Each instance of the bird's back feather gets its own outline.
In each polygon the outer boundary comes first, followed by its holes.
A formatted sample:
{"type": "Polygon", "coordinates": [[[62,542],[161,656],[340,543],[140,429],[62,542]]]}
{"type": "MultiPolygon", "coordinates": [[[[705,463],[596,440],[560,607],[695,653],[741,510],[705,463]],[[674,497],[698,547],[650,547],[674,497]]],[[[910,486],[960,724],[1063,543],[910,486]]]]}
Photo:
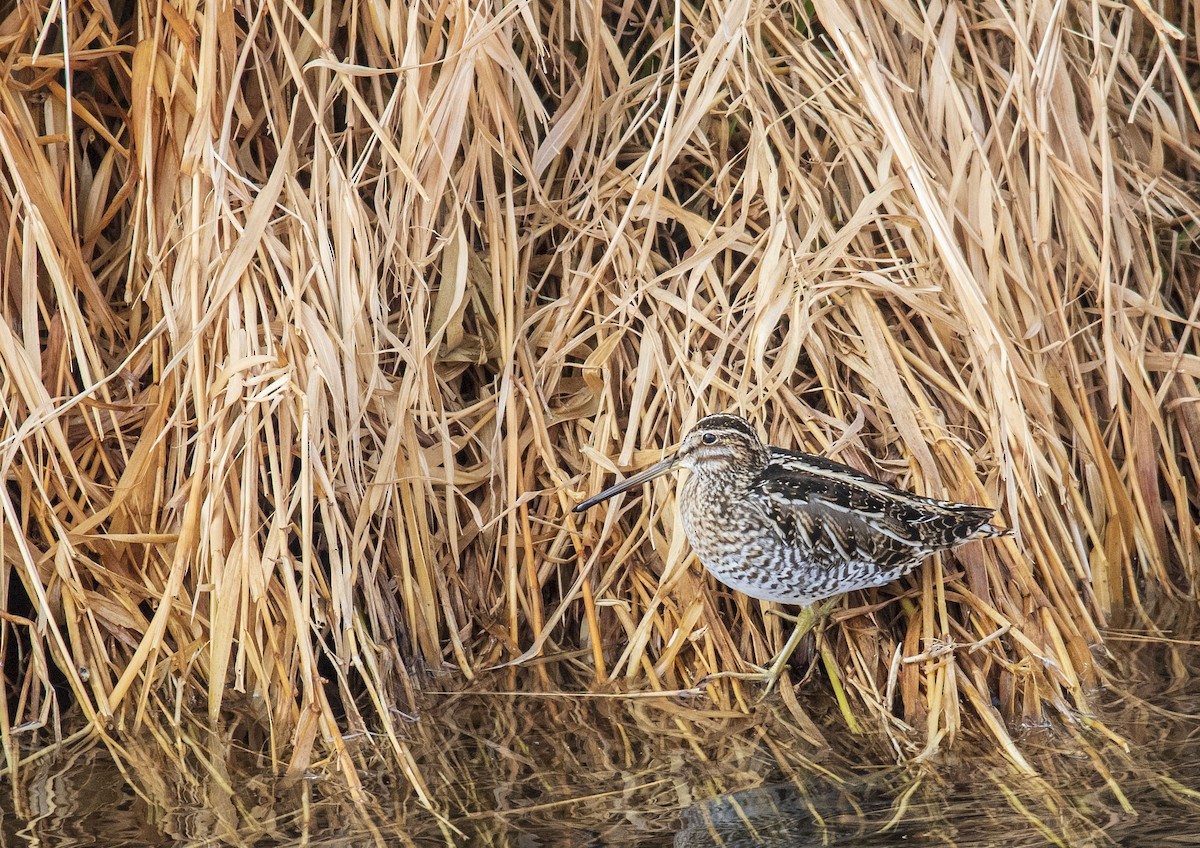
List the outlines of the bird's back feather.
{"type": "Polygon", "coordinates": [[[908,493],[840,463],[819,456],[771,448],[771,460],[751,488],[762,495],[767,512],[783,538],[813,545],[815,554],[823,552],[876,562],[883,568],[918,561],[934,551],[950,548],[969,540],[1007,533],[989,524],[994,509],[932,499],[908,493]]]}

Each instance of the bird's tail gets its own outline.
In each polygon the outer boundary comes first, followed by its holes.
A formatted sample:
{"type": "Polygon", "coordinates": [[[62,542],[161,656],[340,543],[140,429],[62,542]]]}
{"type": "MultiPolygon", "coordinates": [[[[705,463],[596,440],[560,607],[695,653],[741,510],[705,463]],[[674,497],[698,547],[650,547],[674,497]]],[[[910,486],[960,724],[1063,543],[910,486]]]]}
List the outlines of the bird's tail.
{"type": "Polygon", "coordinates": [[[989,538],[995,538],[1010,537],[1016,535],[1012,529],[1000,526],[989,522],[985,522],[976,529],[967,539],[974,540],[989,538]]]}

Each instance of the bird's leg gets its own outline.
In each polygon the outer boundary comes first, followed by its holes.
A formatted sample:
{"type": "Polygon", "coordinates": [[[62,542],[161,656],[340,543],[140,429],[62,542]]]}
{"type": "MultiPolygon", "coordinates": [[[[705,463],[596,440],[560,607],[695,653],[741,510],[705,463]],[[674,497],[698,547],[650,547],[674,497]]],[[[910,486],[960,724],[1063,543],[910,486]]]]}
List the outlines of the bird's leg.
{"type": "Polygon", "coordinates": [[[778,680],[803,637],[826,617],[838,603],[838,597],[818,605],[810,605],[802,608],[798,614],[792,615],[776,610],[770,610],[775,614],[794,623],[794,628],[791,636],[786,644],[775,656],[771,664],[766,670],[766,683],[764,695],[769,693],[778,680]]]}
{"type": "Polygon", "coordinates": [[[802,639],[817,623],[831,612],[838,599],[834,598],[818,606],[811,605],[802,608],[799,613],[794,615],[774,609],[767,611],[780,617],[794,622],[795,626],[788,641],[781,650],[774,655],[770,665],[762,667],[754,666],[755,670],[750,672],[720,672],[705,676],[697,685],[702,685],[717,678],[728,678],[750,680],[759,680],[765,683],[764,696],[772,690],[787,665],[790,658],[802,639]]]}

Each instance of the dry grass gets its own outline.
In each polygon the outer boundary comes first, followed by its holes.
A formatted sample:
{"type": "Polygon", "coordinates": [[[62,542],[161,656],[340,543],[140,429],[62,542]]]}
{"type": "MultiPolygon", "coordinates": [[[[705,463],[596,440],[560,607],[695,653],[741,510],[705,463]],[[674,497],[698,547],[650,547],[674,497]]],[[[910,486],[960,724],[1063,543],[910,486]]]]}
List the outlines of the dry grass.
{"type": "MultiPolygon", "coordinates": [[[[681,688],[712,672],[766,659],[787,633],[755,603],[718,588],[691,563],[667,482],[596,519],[567,515],[578,497],[655,458],[704,412],[732,408],[756,420],[775,443],[819,451],[929,494],[995,505],[1020,538],[930,564],[894,588],[850,596],[825,638],[851,717],[888,729],[901,759],[933,755],[967,727],[980,728],[1024,767],[1011,727],[1089,712],[1101,629],[1110,614],[1200,586],[1196,491],[1200,438],[1197,258],[1195,20],[1166,21],[1147,5],[1060,3],[941,5],[735,2],[688,5],[340,3],[138,7],[85,1],[65,6],[21,1],[0,17],[0,448],[6,702],[0,734],[12,764],[18,725],[55,724],[67,703],[105,724],[181,714],[197,698],[214,718],[232,691],[255,699],[276,752],[297,775],[317,756],[355,773],[344,733],[379,728],[418,791],[423,780],[393,717],[410,703],[414,668],[448,669],[459,679],[500,663],[571,653],[573,663],[540,672],[545,687],[681,688]]],[[[711,691],[720,708],[747,695],[731,685],[711,691]]]]}

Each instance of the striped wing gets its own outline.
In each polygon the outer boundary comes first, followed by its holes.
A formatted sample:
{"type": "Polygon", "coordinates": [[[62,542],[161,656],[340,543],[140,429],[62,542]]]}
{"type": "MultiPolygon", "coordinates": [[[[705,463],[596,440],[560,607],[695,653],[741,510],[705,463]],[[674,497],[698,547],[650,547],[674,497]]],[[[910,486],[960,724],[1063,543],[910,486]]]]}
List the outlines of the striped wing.
{"type": "Polygon", "coordinates": [[[871,563],[883,570],[910,568],[934,551],[949,548],[968,540],[987,525],[994,511],[990,509],[926,498],[903,491],[842,464],[821,457],[772,448],[771,461],[753,487],[764,496],[760,501],[783,539],[812,552],[813,558],[871,563]]]}

